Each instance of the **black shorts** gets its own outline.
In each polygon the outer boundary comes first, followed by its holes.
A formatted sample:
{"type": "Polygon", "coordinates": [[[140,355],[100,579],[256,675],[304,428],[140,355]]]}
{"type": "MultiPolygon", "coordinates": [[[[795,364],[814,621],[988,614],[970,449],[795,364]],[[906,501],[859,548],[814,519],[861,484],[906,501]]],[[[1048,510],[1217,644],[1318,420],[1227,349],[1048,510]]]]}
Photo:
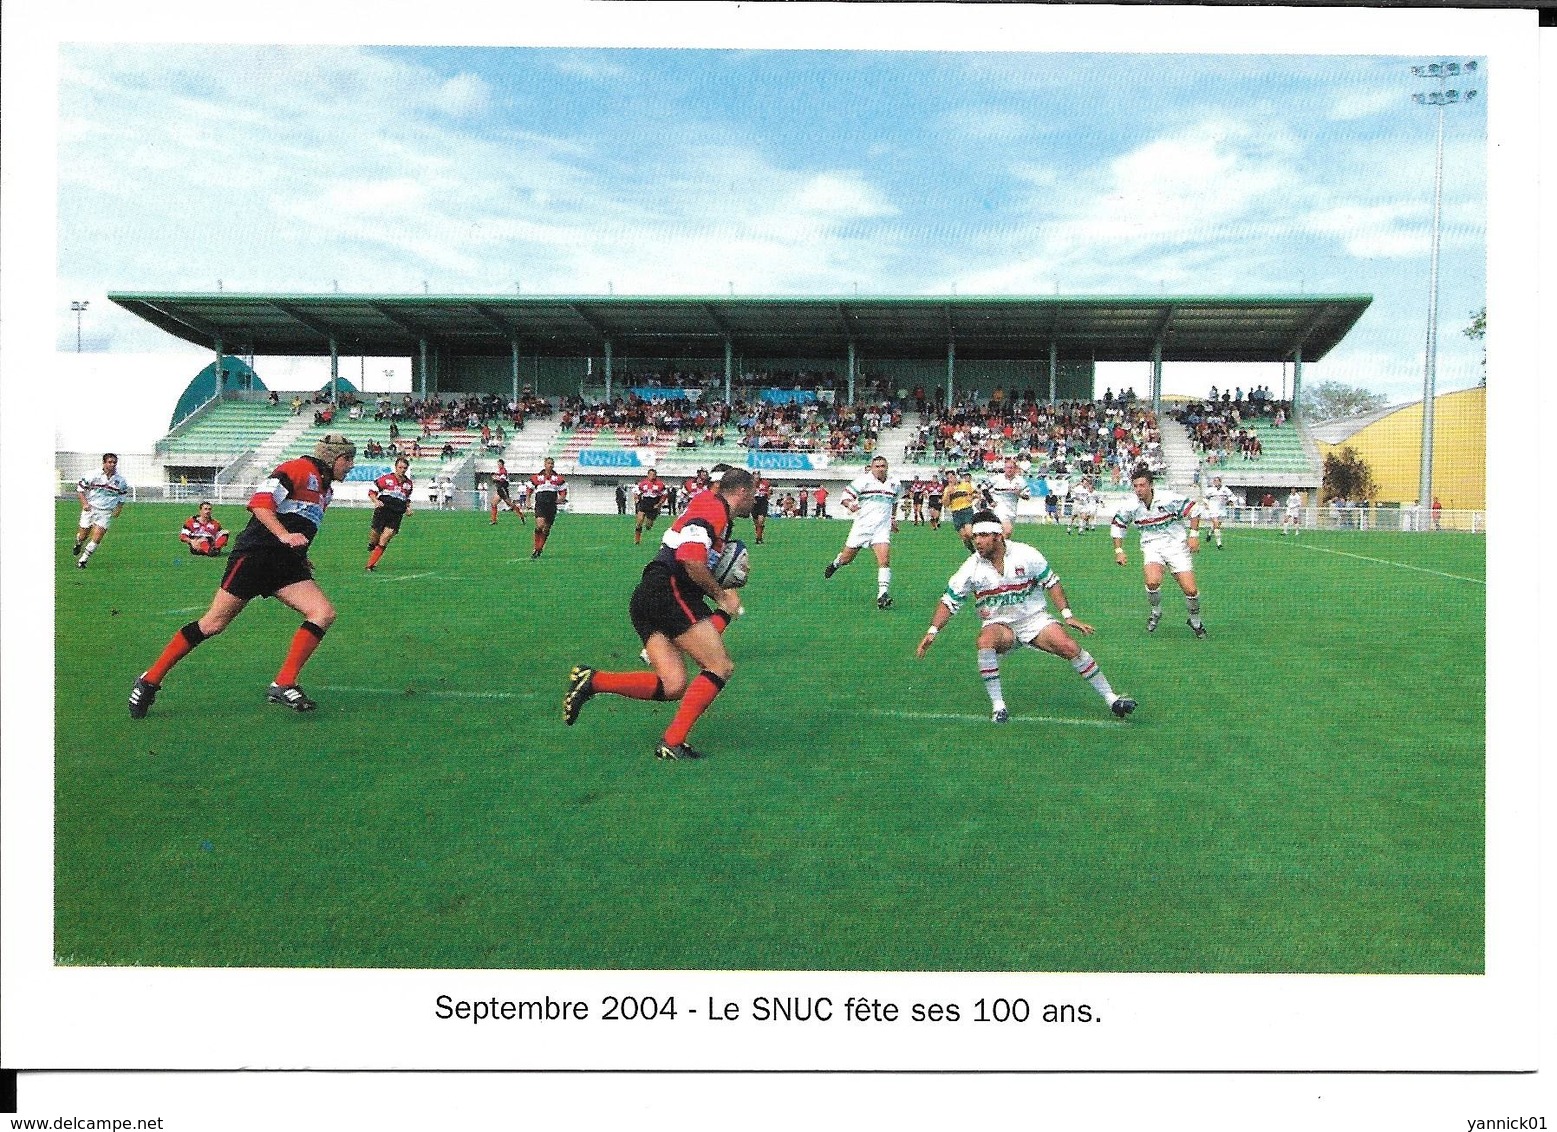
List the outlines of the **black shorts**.
{"type": "Polygon", "coordinates": [[[558,505],[555,493],[548,493],[536,496],[534,504],[533,511],[536,518],[550,521],[554,520],[557,514],[558,505]]]}
{"type": "Polygon", "coordinates": [[[766,496],[758,496],[754,498],[750,514],[751,518],[766,517],[769,512],[769,498],[766,496]]]}
{"type": "Polygon", "coordinates": [[[494,489],[499,500],[506,503],[510,502],[509,487],[507,483],[494,483],[494,489]]]}
{"type": "Polygon", "coordinates": [[[926,501],[931,512],[940,512],[943,507],[943,498],[938,495],[931,495],[926,501]]]}
{"type": "Polygon", "coordinates": [[[640,499],[636,506],[637,513],[652,521],[658,517],[661,507],[661,501],[657,499],[640,499]]]}
{"type": "Polygon", "coordinates": [[[370,528],[377,533],[387,529],[398,532],[405,514],[404,510],[392,508],[388,504],[374,508],[370,528]]]}
{"type": "Polygon", "coordinates": [[[271,549],[235,551],[219,588],[246,602],[256,597],[269,597],[286,587],[312,578],[305,551],[279,546],[271,549]]]}
{"type": "Polygon", "coordinates": [[[673,641],[698,622],[709,618],[712,612],[706,603],[704,593],[677,571],[671,571],[661,563],[652,562],[646,568],[630,599],[629,612],[634,629],[645,644],[656,631],[673,641]]]}

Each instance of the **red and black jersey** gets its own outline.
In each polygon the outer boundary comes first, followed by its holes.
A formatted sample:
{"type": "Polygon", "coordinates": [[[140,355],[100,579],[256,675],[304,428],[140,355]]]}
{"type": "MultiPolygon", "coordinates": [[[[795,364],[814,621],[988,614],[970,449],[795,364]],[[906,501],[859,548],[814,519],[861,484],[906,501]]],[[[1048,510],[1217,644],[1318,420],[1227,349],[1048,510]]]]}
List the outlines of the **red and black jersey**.
{"type": "Polygon", "coordinates": [[[389,472],[377,478],[369,493],[370,499],[376,498],[383,501],[383,505],[389,510],[403,514],[409,509],[412,497],[413,482],[411,477],[389,472]]]}
{"type": "MultiPolygon", "coordinates": [[[[316,535],[326,509],[333,497],[329,467],[311,456],[302,456],[281,463],[259,487],[248,503],[248,509],[254,513],[263,510],[273,511],[286,531],[304,534],[311,542],[316,535]]],[[[278,548],[278,539],[254,516],[241,533],[235,547],[235,553],[278,548]]]]}
{"type": "Polygon", "coordinates": [[[668,488],[667,483],[655,475],[655,477],[642,479],[636,486],[636,490],[639,500],[658,504],[663,498],[668,488]]]}
{"type": "Polygon", "coordinates": [[[190,542],[202,539],[214,540],[227,533],[216,519],[202,520],[198,513],[185,521],[179,536],[182,541],[190,542]]]}
{"type": "Polygon", "coordinates": [[[717,491],[700,491],[691,500],[685,512],[674,521],[662,537],[661,545],[652,563],[687,578],[683,563],[701,560],[706,566],[717,559],[732,532],[732,517],[728,502],[717,491]]]}
{"type": "Polygon", "coordinates": [[[765,478],[758,478],[755,489],[755,497],[759,499],[767,499],[771,494],[771,482],[765,478]]]}
{"type": "Polygon", "coordinates": [[[553,472],[549,474],[543,471],[530,476],[531,489],[537,502],[556,501],[559,496],[565,497],[566,493],[565,478],[559,473],[553,472]]]}

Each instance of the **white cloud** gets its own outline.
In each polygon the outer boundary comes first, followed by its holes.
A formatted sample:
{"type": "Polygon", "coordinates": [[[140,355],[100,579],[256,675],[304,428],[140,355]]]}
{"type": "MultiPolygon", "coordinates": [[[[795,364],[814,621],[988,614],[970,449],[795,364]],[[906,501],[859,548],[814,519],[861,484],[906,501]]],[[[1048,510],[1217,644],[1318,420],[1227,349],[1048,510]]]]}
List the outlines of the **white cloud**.
{"type": "Polygon", "coordinates": [[[1307,215],[1300,220],[1301,226],[1312,232],[1339,238],[1348,254],[1363,259],[1379,257],[1394,258],[1423,255],[1428,251],[1429,238],[1422,207],[1399,203],[1376,205],[1339,204],[1307,215]]]}
{"type": "Polygon", "coordinates": [[[427,102],[430,106],[451,117],[463,117],[475,114],[488,108],[491,98],[489,87],[479,76],[465,73],[449,78],[435,89],[427,102]]]}
{"type": "Polygon", "coordinates": [[[1409,108],[1408,98],[1399,87],[1382,86],[1370,88],[1366,87],[1347,90],[1341,93],[1330,106],[1328,116],[1335,121],[1352,121],[1384,114],[1397,113],[1409,108]]]}

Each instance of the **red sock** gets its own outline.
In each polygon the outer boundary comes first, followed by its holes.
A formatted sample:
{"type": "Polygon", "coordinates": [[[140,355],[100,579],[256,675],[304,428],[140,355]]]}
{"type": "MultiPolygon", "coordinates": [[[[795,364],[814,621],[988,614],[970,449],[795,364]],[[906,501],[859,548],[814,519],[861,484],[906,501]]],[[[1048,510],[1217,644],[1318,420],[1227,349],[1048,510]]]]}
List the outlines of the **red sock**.
{"type": "Polygon", "coordinates": [[[545,541],[545,533],[537,529],[532,538],[533,549],[536,551],[541,551],[545,541]]]}
{"type": "Polygon", "coordinates": [[[371,553],[367,563],[368,568],[374,567],[380,559],[385,547],[381,546],[375,546],[371,553]]]}
{"type": "Polygon", "coordinates": [[[709,619],[721,636],[728,627],[732,620],[727,612],[721,609],[713,612],[709,619]]]}
{"type": "Polygon", "coordinates": [[[662,682],[654,672],[639,671],[622,673],[597,671],[593,678],[594,691],[623,696],[629,698],[644,700],[663,699],[662,682]]]}
{"type": "Polygon", "coordinates": [[[300,671],[322,639],[325,630],[306,620],[294,635],[286,660],[275,678],[275,683],[284,687],[293,685],[297,683],[300,671]]]}
{"type": "Polygon", "coordinates": [[[498,508],[494,502],[490,509],[490,514],[491,522],[495,524],[497,522],[498,508]]]}
{"type": "Polygon", "coordinates": [[[701,715],[724,687],[724,681],[704,670],[692,680],[684,695],[681,706],[664,734],[664,742],[671,747],[684,742],[693,726],[701,715]]]}
{"type": "Polygon", "coordinates": [[[199,630],[198,622],[192,622],[175,634],[151,668],[147,670],[145,677],[150,683],[160,685],[168,671],[207,636],[199,630]]]}

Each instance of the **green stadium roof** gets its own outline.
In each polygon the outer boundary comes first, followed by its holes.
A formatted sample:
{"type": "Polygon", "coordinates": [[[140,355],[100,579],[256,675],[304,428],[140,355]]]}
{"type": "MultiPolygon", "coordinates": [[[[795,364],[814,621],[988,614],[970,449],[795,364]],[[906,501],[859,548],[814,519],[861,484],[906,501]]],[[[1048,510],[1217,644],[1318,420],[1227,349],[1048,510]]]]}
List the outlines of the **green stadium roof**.
{"type": "Polygon", "coordinates": [[[509,356],[516,342],[522,355],[599,356],[607,339],[622,358],[722,357],[726,343],[748,358],[845,356],[851,341],[865,358],[944,359],[953,341],[957,360],[1048,358],[1052,342],[1060,358],[1105,361],[1146,361],[1160,343],[1163,361],[1271,362],[1320,359],[1344,337],[1373,300],[1367,295],[1276,296],[706,297],[464,295],[278,294],[113,292],[108,299],[182,340],[231,353],[278,356],[329,355],[367,356],[414,357],[422,346],[468,356],[509,356]]]}

